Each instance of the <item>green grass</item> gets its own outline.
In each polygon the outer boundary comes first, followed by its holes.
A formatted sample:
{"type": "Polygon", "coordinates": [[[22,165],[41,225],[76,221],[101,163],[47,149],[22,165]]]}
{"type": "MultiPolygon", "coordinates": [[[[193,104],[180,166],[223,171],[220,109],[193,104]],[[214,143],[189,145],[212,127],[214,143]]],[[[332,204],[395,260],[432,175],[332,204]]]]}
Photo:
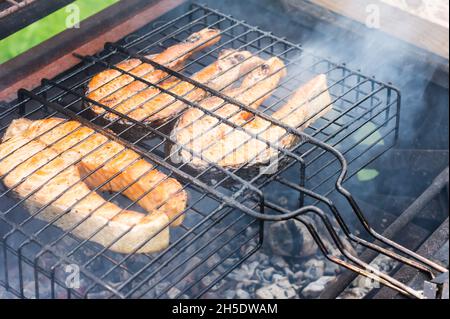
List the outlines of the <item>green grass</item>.
{"type": "MultiPolygon", "coordinates": [[[[31,48],[45,41],[58,34],[66,29],[66,20],[70,12],[66,12],[66,7],[64,7],[22,29],[4,39],[0,40],[0,64],[5,62],[25,52],[31,48]]],[[[81,21],[111,5],[119,1],[120,0],[77,0],[70,5],[77,5],[80,13],[80,21],[81,21]]]]}
{"type": "Polygon", "coordinates": [[[375,179],[379,174],[378,170],[366,168],[358,172],[357,175],[358,180],[362,182],[366,182],[375,179]]]}

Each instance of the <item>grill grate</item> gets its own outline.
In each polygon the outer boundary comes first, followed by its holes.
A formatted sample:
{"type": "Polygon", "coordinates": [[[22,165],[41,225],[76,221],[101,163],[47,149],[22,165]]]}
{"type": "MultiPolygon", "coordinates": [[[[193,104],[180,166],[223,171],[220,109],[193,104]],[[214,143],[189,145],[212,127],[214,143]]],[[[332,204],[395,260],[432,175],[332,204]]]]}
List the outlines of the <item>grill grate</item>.
{"type": "MultiPolygon", "coordinates": [[[[53,80],[44,79],[42,87],[32,92],[21,90],[17,104],[0,114],[1,134],[14,118],[25,117],[35,119],[57,116],[68,119],[75,119],[133,150],[153,164],[155,168],[180,181],[189,197],[185,220],[181,226],[171,229],[170,246],[156,254],[118,254],[34,218],[30,216],[5,188],[1,191],[0,222],[1,246],[0,283],[20,297],[35,298],[110,297],[114,298],[199,297],[216,284],[262,245],[264,220],[279,220],[294,217],[306,225],[327,257],[346,267],[376,279],[409,295],[418,295],[366,265],[349,253],[346,238],[396,258],[425,271],[426,267],[366,241],[352,234],[339,212],[354,210],[371,235],[407,254],[412,253],[374,233],[369,227],[355,202],[340,184],[351,177],[394,145],[398,131],[400,95],[394,88],[305,51],[299,46],[207,7],[194,5],[187,12],[168,22],[155,23],[151,31],[129,36],[119,44],[107,44],[104,52],[89,57],[79,56],[82,63],[69,72],[53,80]],[[144,132],[144,137],[131,138],[126,135],[128,129],[109,131],[113,126],[99,122],[100,116],[89,116],[89,108],[96,103],[111,113],[115,111],[85,97],[85,89],[92,76],[106,68],[114,69],[117,62],[134,57],[165,71],[170,75],[189,82],[192,74],[216,60],[220,51],[225,48],[248,50],[263,58],[278,56],[286,63],[288,74],[258,112],[198,83],[193,84],[274,124],[284,126],[269,115],[283,104],[298,86],[318,74],[326,73],[334,110],[316,121],[303,132],[287,127],[286,131],[302,139],[293,149],[280,149],[279,163],[283,163],[274,174],[259,173],[250,176],[243,174],[245,167],[224,170],[213,164],[203,172],[192,172],[183,164],[172,163],[165,151],[165,144],[173,141],[165,131],[176,119],[156,127],[151,127],[117,113],[121,118],[131,122],[130,126],[144,132]],[[181,71],[175,72],[147,59],[143,55],[159,52],[205,27],[220,29],[221,41],[190,60],[181,71]],[[341,207],[326,198],[337,191],[349,200],[341,207]],[[79,286],[67,286],[72,268],[80,270],[79,286]],[[277,192],[285,192],[296,200],[279,205],[276,196],[277,192]],[[201,279],[214,272],[216,278],[208,283],[201,279]],[[213,178],[208,173],[218,169],[223,174],[213,178]]],[[[136,202],[127,202],[118,192],[106,198],[126,204],[127,208],[138,209],[136,202]]],[[[150,86],[160,86],[115,68],[150,86]]],[[[179,95],[175,97],[193,107],[201,107],[179,95]]]]}
{"type": "Polygon", "coordinates": [[[17,0],[19,1],[11,0],[0,1],[0,18],[6,17],[7,16],[26,6],[37,0],[17,0]]]}

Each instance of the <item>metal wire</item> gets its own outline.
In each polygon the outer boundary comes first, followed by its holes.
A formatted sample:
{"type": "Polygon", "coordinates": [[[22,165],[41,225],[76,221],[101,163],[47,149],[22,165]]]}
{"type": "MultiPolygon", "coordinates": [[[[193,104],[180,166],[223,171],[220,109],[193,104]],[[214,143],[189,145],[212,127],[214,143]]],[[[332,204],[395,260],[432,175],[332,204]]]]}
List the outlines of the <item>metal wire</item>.
{"type": "MultiPolygon", "coordinates": [[[[139,247],[131,254],[114,254],[108,250],[115,242],[106,247],[98,247],[89,242],[94,235],[82,240],[70,234],[70,230],[49,235],[56,230],[50,226],[65,214],[42,226],[34,226],[35,218],[44,207],[34,214],[15,221],[14,217],[26,197],[1,209],[0,220],[10,228],[0,241],[4,249],[4,275],[0,283],[23,297],[30,297],[30,292],[25,293],[22,264],[34,266],[35,296],[43,294],[38,274],[48,277],[51,297],[64,290],[66,297],[88,297],[99,291],[106,291],[108,297],[136,297],[199,296],[216,284],[261,246],[264,222],[296,218],[308,228],[326,257],[342,266],[379,281],[409,296],[420,298],[421,294],[366,264],[346,248],[350,242],[358,243],[433,275],[433,270],[442,271],[442,267],[423,258],[376,233],[370,226],[352,196],[342,185],[344,181],[383,153],[394,144],[398,133],[400,95],[396,89],[305,51],[299,46],[207,7],[195,5],[184,14],[148,32],[137,36],[127,43],[107,44],[104,53],[88,57],[77,55],[84,63],[55,80],[44,79],[42,87],[32,92],[19,90],[22,100],[0,114],[0,132],[7,128],[12,117],[22,116],[32,119],[57,116],[78,121],[138,154],[140,159],[145,159],[154,164],[153,168],[165,172],[166,178],[176,178],[183,184],[182,191],[188,191],[190,200],[185,210],[186,220],[181,227],[171,229],[171,242],[168,248],[156,254],[135,254],[139,247]],[[169,142],[190,151],[185,145],[180,145],[164,131],[164,127],[177,122],[179,114],[165,123],[154,126],[125,114],[85,96],[84,87],[101,68],[113,69],[142,83],[160,91],[145,103],[165,94],[174,99],[162,109],[180,101],[218,120],[217,125],[227,125],[265,143],[279,152],[279,162],[285,162],[275,174],[258,173],[250,176],[243,175],[245,164],[229,170],[213,162],[202,172],[191,171],[187,163],[174,164],[163,148],[169,142]],[[226,95],[190,78],[194,71],[206,66],[217,58],[219,51],[228,47],[249,51],[264,58],[276,56],[285,62],[288,73],[260,110],[255,110],[226,95]],[[314,123],[304,132],[273,118],[270,114],[284,104],[300,83],[319,73],[327,73],[329,90],[332,97],[333,111],[314,123]],[[146,58],[144,54],[166,48],[205,26],[220,29],[221,41],[190,59],[180,71],[175,71],[146,58]],[[284,137],[291,135],[301,138],[299,143],[290,149],[284,149],[229,120],[243,110],[284,129],[284,137]],[[393,251],[354,235],[336,205],[326,197],[334,190],[342,194],[368,233],[393,251]],[[115,66],[116,62],[134,57],[166,73],[156,84],[115,66]],[[276,204],[263,190],[277,184],[299,197],[300,206],[294,210],[276,204]],[[82,289],[68,289],[64,284],[63,266],[71,262],[79,265],[85,284],[82,289]],[[209,111],[187,97],[196,88],[223,100],[223,104],[209,111]],[[171,92],[180,82],[163,89],[161,83],[171,77],[192,84],[194,88],[181,96],[171,92]],[[19,259],[19,289],[11,287],[12,276],[7,263],[8,256],[19,259]],[[226,103],[234,104],[239,110],[223,119],[214,112],[226,103]],[[56,256],[50,267],[40,267],[39,263],[50,252],[56,256]],[[306,218],[306,214],[316,215],[324,227],[320,230],[306,218]],[[130,131],[137,128],[144,134],[132,140],[122,138],[130,131]],[[104,110],[90,118],[86,115],[94,104],[104,110]],[[108,112],[118,117],[106,124],[98,121],[108,112]],[[216,273],[215,279],[206,286],[201,283],[203,276],[216,273]],[[287,178],[285,174],[293,169],[300,173],[297,179],[287,178]],[[236,255],[236,262],[225,267],[223,262],[236,255]],[[331,243],[338,250],[338,257],[326,246],[331,243]],[[316,207],[320,202],[325,204],[330,213],[316,207]],[[116,276],[123,277],[117,283],[111,284],[110,279],[116,276]],[[126,128],[115,128],[120,121],[128,123],[126,128]],[[220,177],[211,178],[208,173],[221,172],[220,177]],[[31,234],[26,227],[37,227],[31,234]],[[19,234],[26,240],[17,240],[19,234]],[[215,256],[215,262],[206,262],[215,256]],[[277,214],[267,214],[267,209],[277,214]],[[183,266],[182,273],[177,272],[183,266]]],[[[130,209],[154,189],[156,185],[122,209],[130,209]]],[[[137,180],[107,198],[114,201],[137,180]]],[[[96,192],[126,169],[125,168],[91,191],[96,192]]],[[[79,181],[84,181],[113,159],[113,157],[79,181]]],[[[12,197],[10,189],[0,194],[0,198],[12,197]]],[[[120,237],[132,230],[131,226],[120,237]]],[[[81,220],[71,230],[85,221],[81,220]]]]}
{"type": "Polygon", "coordinates": [[[0,18],[6,17],[7,16],[26,6],[27,6],[34,2],[36,0],[24,0],[19,2],[14,0],[7,0],[4,2],[8,2],[9,4],[10,5],[0,11],[0,18]]]}

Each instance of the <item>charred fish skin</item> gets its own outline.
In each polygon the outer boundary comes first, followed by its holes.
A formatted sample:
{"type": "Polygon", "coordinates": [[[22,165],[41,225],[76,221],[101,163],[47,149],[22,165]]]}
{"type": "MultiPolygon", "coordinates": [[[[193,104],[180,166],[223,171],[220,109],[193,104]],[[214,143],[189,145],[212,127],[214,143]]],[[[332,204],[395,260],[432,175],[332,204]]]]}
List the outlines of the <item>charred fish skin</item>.
{"type": "MultiPolygon", "coordinates": [[[[199,103],[205,109],[214,113],[218,118],[205,114],[200,108],[191,108],[184,113],[180,118],[171,134],[172,139],[176,141],[176,145],[171,148],[171,155],[176,154],[175,158],[180,157],[182,162],[187,163],[193,167],[206,168],[209,160],[214,163],[218,163],[218,160],[212,158],[212,156],[201,158],[190,153],[203,154],[213,145],[234,129],[227,124],[223,123],[219,123],[221,117],[239,126],[245,124],[251,117],[250,113],[241,110],[239,106],[229,103],[225,103],[224,100],[218,97],[210,97],[199,103]]],[[[284,62],[277,58],[271,58],[255,69],[244,78],[240,87],[229,90],[225,92],[226,94],[251,108],[257,108],[278,86],[281,79],[285,76],[286,72],[284,62]]],[[[227,152],[227,144],[221,152],[227,152]]],[[[216,152],[215,156],[220,155],[216,152]]]]}
{"type": "Polygon", "coordinates": [[[137,154],[74,121],[67,121],[57,118],[50,119],[34,121],[23,119],[13,121],[6,132],[0,145],[0,175],[6,187],[12,190],[13,194],[24,201],[26,208],[39,219],[49,222],[83,239],[88,239],[119,253],[130,253],[136,251],[140,253],[150,253],[160,251],[169,245],[169,225],[180,225],[187,202],[187,195],[180,183],[158,171],[149,163],[140,159],[137,154]],[[136,202],[149,213],[145,214],[130,210],[125,210],[106,200],[91,189],[101,186],[101,190],[120,191],[127,187],[123,194],[136,202]],[[108,178],[112,180],[102,186],[108,178]],[[91,173],[95,173],[84,180],[91,173]]]}
{"type": "MultiPolygon", "coordinates": [[[[225,124],[228,128],[225,134],[214,134],[214,136],[204,136],[215,132],[207,131],[203,132],[199,142],[200,146],[206,149],[196,153],[201,154],[201,158],[193,155],[186,151],[179,156],[180,160],[196,170],[206,170],[209,166],[208,162],[212,162],[226,169],[234,169],[241,168],[240,172],[247,171],[254,173],[260,171],[253,169],[278,160],[279,150],[269,146],[269,142],[283,149],[289,149],[299,142],[298,137],[287,133],[285,129],[257,116],[242,126],[244,130],[236,130],[225,124]],[[215,142],[206,148],[201,141],[209,138],[215,142]],[[258,140],[251,136],[259,136],[258,140]]],[[[319,118],[331,111],[333,107],[328,88],[326,75],[320,74],[296,90],[288,102],[273,114],[273,118],[292,128],[303,130],[319,118]]],[[[192,111],[189,115],[188,111],[183,115],[185,124],[181,119],[175,130],[193,121],[199,119],[191,115],[198,111],[192,111]],[[185,120],[190,116],[192,120],[185,120]]],[[[173,136],[180,144],[188,139],[182,134],[178,134],[173,136]]],[[[188,144],[188,150],[193,149],[192,144],[188,144]]],[[[195,125],[199,125],[196,121],[195,125]]]]}

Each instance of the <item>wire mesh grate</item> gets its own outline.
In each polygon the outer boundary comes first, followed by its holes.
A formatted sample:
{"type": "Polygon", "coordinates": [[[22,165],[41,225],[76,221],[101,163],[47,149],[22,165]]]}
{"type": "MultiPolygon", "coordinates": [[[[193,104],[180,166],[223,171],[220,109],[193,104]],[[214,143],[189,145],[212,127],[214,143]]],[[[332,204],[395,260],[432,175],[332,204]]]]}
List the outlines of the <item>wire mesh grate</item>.
{"type": "Polygon", "coordinates": [[[18,1],[12,0],[6,0],[0,2],[0,18],[1,18],[5,17],[30,4],[36,1],[37,0],[16,0],[18,1]]]}

